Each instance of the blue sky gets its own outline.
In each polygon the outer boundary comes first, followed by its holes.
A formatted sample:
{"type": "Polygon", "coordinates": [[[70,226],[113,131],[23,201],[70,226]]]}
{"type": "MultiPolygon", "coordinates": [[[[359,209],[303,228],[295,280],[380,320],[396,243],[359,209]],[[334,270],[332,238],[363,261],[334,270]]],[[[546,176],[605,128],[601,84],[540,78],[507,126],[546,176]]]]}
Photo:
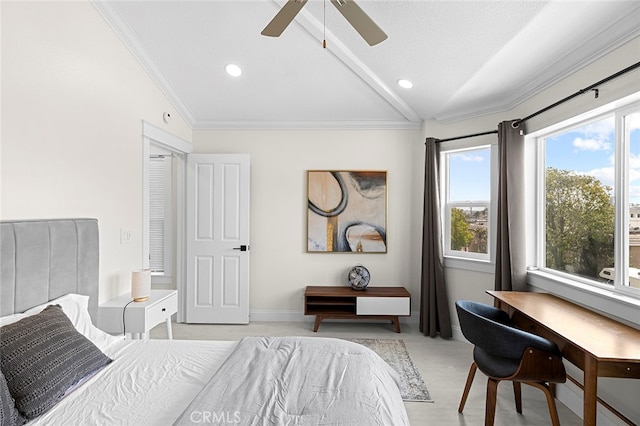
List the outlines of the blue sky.
{"type": "Polygon", "coordinates": [[[490,151],[488,147],[486,148],[459,152],[449,156],[450,161],[449,165],[450,177],[450,201],[489,201],[490,197],[490,151]]]}
{"type": "MultiPolygon", "coordinates": [[[[572,170],[578,173],[592,176],[599,180],[603,185],[614,187],[614,118],[610,117],[581,127],[573,130],[547,139],[546,148],[546,166],[567,170],[572,170]]],[[[630,203],[640,203],[640,113],[636,113],[631,121],[630,172],[630,203]]]]}
{"type": "MultiPolygon", "coordinates": [[[[614,119],[611,117],[547,139],[546,152],[546,162],[548,166],[593,176],[605,185],[613,187],[614,181],[614,119]]],[[[449,156],[450,182],[450,201],[489,201],[490,155],[488,148],[457,152],[449,156]]],[[[630,116],[631,143],[630,148],[630,203],[640,204],[640,112],[630,116]]]]}

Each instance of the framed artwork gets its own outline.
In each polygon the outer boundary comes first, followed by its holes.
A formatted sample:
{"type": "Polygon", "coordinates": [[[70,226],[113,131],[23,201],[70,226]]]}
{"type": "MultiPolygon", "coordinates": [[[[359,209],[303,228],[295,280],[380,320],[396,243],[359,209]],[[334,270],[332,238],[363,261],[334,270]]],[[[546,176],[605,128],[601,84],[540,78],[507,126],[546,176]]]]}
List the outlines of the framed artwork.
{"type": "Polygon", "coordinates": [[[331,171],[309,170],[307,174],[307,252],[336,252],[387,253],[386,227],[387,221],[387,171],[331,171]]]}

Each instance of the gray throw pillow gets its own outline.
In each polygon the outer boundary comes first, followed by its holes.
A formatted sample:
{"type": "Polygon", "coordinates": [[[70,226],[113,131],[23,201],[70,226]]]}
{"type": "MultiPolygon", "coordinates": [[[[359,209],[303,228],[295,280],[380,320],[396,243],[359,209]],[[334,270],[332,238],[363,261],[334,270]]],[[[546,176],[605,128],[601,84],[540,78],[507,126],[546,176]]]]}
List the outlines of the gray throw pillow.
{"type": "Polygon", "coordinates": [[[27,421],[19,413],[15,406],[15,402],[9,391],[5,378],[0,371],[0,425],[5,426],[18,426],[23,424],[27,421]]]}
{"type": "Polygon", "coordinates": [[[76,330],[59,305],[51,305],[38,314],[0,328],[0,368],[5,377],[9,390],[15,401],[15,406],[26,419],[32,419],[44,413],[60,400],[68,389],[87,376],[106,366],[112,360],[105,355],[90,341],[76,330]]]}

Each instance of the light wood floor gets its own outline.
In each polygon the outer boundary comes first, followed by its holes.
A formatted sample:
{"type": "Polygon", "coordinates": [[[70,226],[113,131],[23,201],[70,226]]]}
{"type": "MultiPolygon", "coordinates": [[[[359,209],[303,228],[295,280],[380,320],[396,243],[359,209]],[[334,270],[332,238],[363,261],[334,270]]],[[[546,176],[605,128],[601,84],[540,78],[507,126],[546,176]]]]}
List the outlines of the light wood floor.
{"type": "MultiPolygon", "coordinates": [[[[419,369],[434,401],[430,403],[405,402],[411,425],[447,426],[456,425],[472,426],[484,424],[485,377],[478,371],[463,414],[458,414],[457,409],[472,357],[472,346],[463,342],[426,337],[419,332],[417,324],[402,324],[402,334],[395,333],[390,322],[327,322],[322,323],[317,333],[312,332],[312,322],[253,322],[248,325],[227,325],[173,324],[173,338],[192,340],[237,340],[246,336],[308,336],[376,338],[403,338],[414,362],[419,369]]],[[[512,387],[510,383],[503,383],[499,386],[495,426],[538,425],[550,425],[548,410],[542,391],[523,385],[523,415],[517,414],[514,407],[512,387]]],[[[560,421],[563,426],[582,425],[581,419],[557,400],[560,421]]],[[[166,326],[162,324],[150,331],[151,338],[166,338],[166,326]]]]}

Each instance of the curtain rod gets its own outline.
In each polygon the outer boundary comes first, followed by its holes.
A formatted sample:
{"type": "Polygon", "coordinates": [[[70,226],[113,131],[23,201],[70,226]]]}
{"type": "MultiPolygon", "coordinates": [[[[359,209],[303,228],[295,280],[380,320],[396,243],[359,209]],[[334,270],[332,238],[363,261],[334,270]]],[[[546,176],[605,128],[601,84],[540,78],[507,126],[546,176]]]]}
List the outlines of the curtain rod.
{"type": "Polygon", "coordinates": [[[492,134],[497,134],[499,130],[491,130],[493,131],[489,131],[461,136],[459,136],[450,138],[442,139],[437,140],[436,143],[446,142],[449,141],[462,139],[480,136],[492,134]]]}
{"type": "MultiPolygon", "coordinates": [[[[580,95],[593,91],[595,92],[595,98],[598,98],[599,94],[599,90],[597,87],[633,70],[640,67],[640,61],[632,65],[609,76],[554,103],[521,119],[516,120],[511,124],[515,128],[517,127],[522,123],[527,121],[532,118],[558,106],[580,95]]],[[[490,131],[467,135],[436,140],[436,143],[444,142],[491,134],[497,133],[497,130],[490,131]]]]}

